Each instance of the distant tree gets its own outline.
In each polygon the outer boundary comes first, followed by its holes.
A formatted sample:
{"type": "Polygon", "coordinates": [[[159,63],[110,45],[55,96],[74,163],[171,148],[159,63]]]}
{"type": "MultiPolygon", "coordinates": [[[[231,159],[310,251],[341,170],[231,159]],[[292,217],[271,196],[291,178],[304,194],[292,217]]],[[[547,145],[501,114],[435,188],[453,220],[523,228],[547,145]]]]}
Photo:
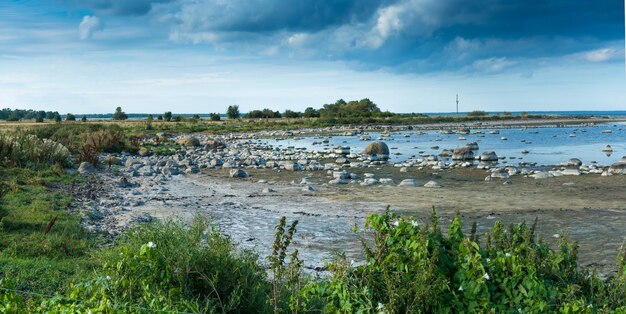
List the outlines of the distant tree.
{"type": "Polygon", "coordinates": [[[56,123],[60,123],[62,119],[61,118],[60,114],[56,113],[53,118],[53,119],[56,123]]]}
{"type": "Polygon", "coordinates": [[[303,114],[303,117],[307,118],[311,118],[320,117],[320,113],[319,110],[317,110],[311,107],[307,107],[309,108],[306,108],[303,114]]]}
{"type": "Polygon", "coordinates": [[[158,121],[162,121],[163,119],[163,115],[157,115],[157,119],[158,121]]]}
{"type": "Polygon", "coordinates": [[[219,121],[221,120],[221,116],[219,114],[215,113],[211,113],[210,116],[211,121],[219,121]]]}
{"type": "Polygon", "coordinates": [[[169,112],[165,112],[163,115],[164,120],[169,122],[170,121],[172,120],[172,112],[168,111],[169,112]]]}
{"type": "Polygon", "coordinates": [[[287,109],[284,113],[283,116],[283,117],[288,118],[298,118],[302,117],[302,113],[300,112],[298,112],[287,109]]]}
{"type": "Polygon", "coordinates": [[[193,114],[192,119],[197,120],[201,119],[199,118],[201,117],[197,114],[193,114]]]}
{"type": "Polygon", "coordinates": [[[76,117],[71,113],[67,113],[66,116],[65,120],[68,121],[76,121],[76,117]]]}
{"type": "Polygon", "coordinates": [[[506,112],[506,110],[503,114],[503,116],[507,117],[511,117],[512,115],[512,113],[510,112],[506,112]]]}
{"type": "Polygon", "coordinates": [[[266,118],[281,118],[281,115],[279,111],[273,111],[269,109],[266,108],[262,110],[254,110],[250,111],[244,115],[244,118],[253,119],[266,118]]]}
{"type": "Polygon", "coordinates": [[[481,110],[475,110],[473,111],[468,113],[467,116],[470,117],[484,117],[490,115],[486,112],[481,110]]]}
{"type": "Polygon", "coordinates": [[[180,122],[184,120],[184,117],[179,115],[175,117],[174,116],[174,121],[176,122],[180,122]]]}
{"type": "Polygon", "coordinates": [[[227,110],[227,117],[230,119],[238,119],[240,118],[240,114],[238,105],[231,105],[233,106],[229,106],[227,110]]]}
{"type": "Polygon", "coordinates": [[[39,112],[38,111],[35,117],[35,122],[38,123],[42,123],[44,120],[45,112],[43,115],[39,112]]]}
{"type": "Polygon", "coordinates": [[[148,130],[152,130],[153,128],[152,124],[153,120],[153,116],[154,115],[150,114],[147,116],[146,123],[146,129],[148,130]]]}
{"type": "Polygon", "coordinates": [[[87,116],[85,115],[83,115],[81,119],[82,122],[87,122],[87,116]]]}
{"type": "Polygon", "coordinates": [[[128,115],[124,112],[123,112],[121,107],[117,107],[112,117],[113,120],[124,120],[128,119],[128,115]]]}

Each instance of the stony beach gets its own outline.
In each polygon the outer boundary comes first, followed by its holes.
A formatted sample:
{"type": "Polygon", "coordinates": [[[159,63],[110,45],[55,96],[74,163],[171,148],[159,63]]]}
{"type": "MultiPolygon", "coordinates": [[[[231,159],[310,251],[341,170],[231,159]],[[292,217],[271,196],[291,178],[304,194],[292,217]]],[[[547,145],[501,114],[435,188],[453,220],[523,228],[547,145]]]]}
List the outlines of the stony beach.
{"type": "MultiPolygon", "coordinates": [[[[582,266],[595,268],[604,273],[610,273],[618,247],[624,238],[626,193],[625,159],[610,165],[583,162],[573,156],[556,165],[545,167],[530,164],[503,164],[496,152],[480,150],[477,143],[461,143],[456,148],[441,148],[439,154],[419,155],[397,163],[386,161],[390,151],[383,138],[367,140],[373,144],[364,151],[354,151],[348,147],[336,146],[314,151],[261,144],[259,138],[291,138],[313,133],[340,134],[363,137],[366,128],[293,131],[271,131],[223,136],[198,134],[160,134],[161,138],[146,138],[144,142],[173,141],[182,146],[170,156],[158,156],[146,150],[139,155],[102,156],[101,170],[83,164],[79,169],[87,182],[86,187],[73,192],[78,201],[75,209],[83,213],[83,226],[112,239],[132,223],[146,221],[152,218],[177,218],[188,220],[195,215],[209,215],[218,227],[244,247],[255,249],[262,257],[268,254],[275,224],[281,216],[300,221],[298,233],[294,244],[302,253],[307,268],[320,270],[334,252],[345,252],[350,259],[359,262],[360,243],[353,225],[361,226],[369,213],[384,211],[388,205],[392,210],[416,217],[421,223],[427,221],[434,205],[444,225],[458,212],[464,217],[467,229],[475,221],[480,231],[486,231],[496,219],[508,223],[530,223],[539,218],[539,232],[543,238],[556,243],[559,238],[567,236],[579,242],[582,266]]],[[[461,134],[467,130],[458,126],[435,127],[461,134]]]]}

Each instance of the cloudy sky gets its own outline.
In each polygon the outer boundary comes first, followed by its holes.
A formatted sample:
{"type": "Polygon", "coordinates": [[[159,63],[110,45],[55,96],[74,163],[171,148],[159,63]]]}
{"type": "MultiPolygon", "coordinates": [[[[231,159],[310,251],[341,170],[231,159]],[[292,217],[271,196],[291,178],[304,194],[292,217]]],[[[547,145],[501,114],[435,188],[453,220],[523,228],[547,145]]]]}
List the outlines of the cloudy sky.
{"type": "Polygon", "coordinates": [[[617,0],[310,0],[1,0],[0,5],[0,107],[43,109],[77,113],[106,113],[121,105],[126,112],[224,112],[227,105],[238,104],[242,111],[265,108],[302,110],[309,106],[317,107],[336,100],[370,98],[384,110],[399,112],[454,112],[455,93],[461,96],[461,111],[480,110],[497,111],[552,110],[626,110],[626,86],[624,60],[624,1],[617,0]]]}

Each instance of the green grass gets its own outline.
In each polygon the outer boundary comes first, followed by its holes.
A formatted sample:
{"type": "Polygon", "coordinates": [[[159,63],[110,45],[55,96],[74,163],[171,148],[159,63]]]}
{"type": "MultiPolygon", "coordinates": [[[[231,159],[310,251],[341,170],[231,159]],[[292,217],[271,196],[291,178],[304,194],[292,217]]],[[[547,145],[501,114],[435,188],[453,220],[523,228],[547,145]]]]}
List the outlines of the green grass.
{"type": "Polygon", "coordinates": [[[79,217],[66,209],[73,199],[62,189],[53,187],[70,185],[73,178],[57,166],[40,171],[12,168],[0,168],[0,177],[4,195],[0,200],[0,277],[9,276],[18,280],[18,288],[49,293],[65,289],[74,275],[88,269],[92,265],[87,257],[95,242],[79,225],[79,217]],[[47,234],[43,234],[46,227],[55,216],[56,222],[47,234]]]}

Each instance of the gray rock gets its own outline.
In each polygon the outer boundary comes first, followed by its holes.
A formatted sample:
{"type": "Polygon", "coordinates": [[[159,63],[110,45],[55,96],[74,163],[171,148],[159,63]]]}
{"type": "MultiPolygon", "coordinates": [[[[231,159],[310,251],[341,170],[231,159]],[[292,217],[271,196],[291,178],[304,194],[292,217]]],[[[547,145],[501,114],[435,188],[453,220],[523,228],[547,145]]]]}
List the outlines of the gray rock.
{"type": "Polygon", "coordinates": [[[297,163],[289,162],[287,162],[283,164],[285,170],[294,171],[301,171],[302,169],[302,168],[301,164],[297,163]]]}
{"type": "Polygon", "coordinates": [[[414,187],[418,186],[418,185],[415,179],[405,179],[401,181],[398,186],[401,187],[409,186],[414,187]]]}
{"type": "Polygon", "coordinates": [[[452,159],[455,160],[473,160],[474,158],[474,154],[471,148],[467,147],[458,147],[460,148],[456,148],[453,152],[452,159]]]}
{"type": "Polygon", "coordinates": [[[374,157],[381,160],[385,160],[388,159],[389,155],[389,149],[387,145],[383,142],[373,142],[368,145],[364,150],[364,154],[371,156],[369,157],[374,157]]]}
{"type": "Polygon", "coordinates": [[[331,180],[327,183],[331,184],[338,185],[348,184],[349,183],[347,180],[341,179],[333,179],[335,180],[331,180]]]}
{"type": "Polygon", "coordinates": [[[568,168],[561,171],[562,175],[567,176],[577,176],[581,175],[581,172],[577,169],[572,168],[568,168]]]}
{"type": "Polygon", "coordinates": [[[425,188],[441,188],[441,184],[440,186],[436,181],[432,181],[432,180],[430,181],[425,184],[424,185],[425,188]]]}
{"type": "Polygon", "coordinates": [[[263,193],[267,194],[268,193],[276,193],[277,191],[271,188],[267,187],[263,189],[262,192],[263,193]]]}
{"type": "Polygon", "coordinates": [[[308,185],[302,188],[303,193],[304,192],[315,192],[315,189],[309,185],[308,185]]]}
{"type": "Polygon", "coordinates": [[[477,142],[470,142],[466,144],[466,147],[470,148],[472,151],[476,151],[479,150],[479,146],[478,146],[477,142]]]}
{"type": "Polygon", "coordinates": [[[494,151],[486,151],[482,153],[479,158],[480,161],[497,161],[498,159],[498,157],[494,151]]]}
{"type": "Polygon", "coordinates": [[[582,161],[580,159],[576,158],[572,158],[562,164],[563,166],[568,167],[576,167],[576,168],[581,166],[582,165],[582,161]]]}
{"type": "Polygon", "coordinates": [[[92,173],[96,171],[95,167],[90,163],[88,162],[81,162],[77,171],[79,172],[77,173],[83,174],[92,173]]]}
{"type": "Polygon", "coordinates": [[[229,173],[230,177],[235,178],[244,178],[248,177],[248,173],[245,171],[241,169],[231,169],[229,173]]]}

